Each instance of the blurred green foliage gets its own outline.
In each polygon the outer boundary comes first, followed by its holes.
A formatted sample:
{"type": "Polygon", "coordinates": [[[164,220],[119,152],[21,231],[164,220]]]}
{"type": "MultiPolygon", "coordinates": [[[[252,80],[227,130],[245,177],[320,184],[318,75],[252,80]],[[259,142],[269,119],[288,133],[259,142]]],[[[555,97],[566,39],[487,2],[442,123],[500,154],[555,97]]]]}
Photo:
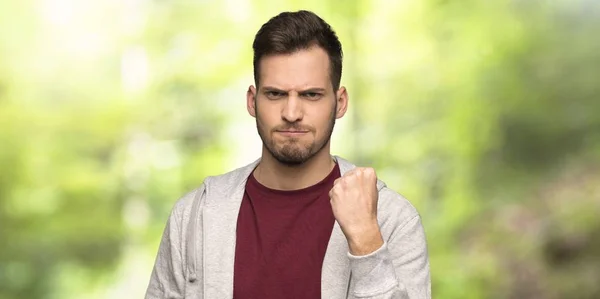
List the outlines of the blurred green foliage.
{"type": "Polygon", "coordinates": [[[592,0],[558,1],[347,1],[343,4],[333,1],[179,1],[115,1],[30,0],[0,2],[0,240],[0,299],[29,298],[121,298],[142,297],[164,224],[175,199],[200,184],[203,178],[241,165],[249,155],[248,132],[254,132],[254,121],[244,113],[244,91],[251,82],[251,43],[258,26],[280,11],[308,8],[322,15],[340,35],[346,53],[342,83],[350,89],[350,114],[338,123],[333,151],[359,164],[374,166],[382,179],[413,202],[421,212],[428,237],[434,298],[600,298],[600,285],[600,99],[600,39],[596,38],[600,22],[600,3],[592,0]]]}

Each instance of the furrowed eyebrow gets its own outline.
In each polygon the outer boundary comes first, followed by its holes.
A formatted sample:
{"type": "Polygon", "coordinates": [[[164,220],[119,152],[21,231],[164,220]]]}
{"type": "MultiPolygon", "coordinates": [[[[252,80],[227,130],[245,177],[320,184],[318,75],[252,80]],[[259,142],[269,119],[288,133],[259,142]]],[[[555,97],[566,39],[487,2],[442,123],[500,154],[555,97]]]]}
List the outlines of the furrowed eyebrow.
{"type": "Polygon", "coordinates": [[[263,92],[271,92],[286,93],[287,95],[287,91],[282,90],[274,87],[263,87],[263,92]]]}
{"type": "MultiPolygon", "coordinates": [[[[325,93],[326,91],[326,89],[322,88],[310,88],[308,89],[297,92],[300,94],[313,93],[325,93]]],[[[286,94],[289,92],[281,89],[269,86],[266,86],[262,88],[263,93],[264,92],[276,92],[284,94],[286,94]]]]}
{"type": "Polygon", "coordinates": [[[322,88],[311,88],[309,89],[298,92],[302,94],[309,93],[325,93],[326,90],[322,88]]]}

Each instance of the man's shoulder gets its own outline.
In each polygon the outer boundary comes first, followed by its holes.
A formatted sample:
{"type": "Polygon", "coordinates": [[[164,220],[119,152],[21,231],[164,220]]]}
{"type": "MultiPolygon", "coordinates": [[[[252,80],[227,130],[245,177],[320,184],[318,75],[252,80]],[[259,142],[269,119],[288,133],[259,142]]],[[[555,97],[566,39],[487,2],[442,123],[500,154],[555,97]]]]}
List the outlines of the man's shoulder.
{"type": "Polygon", "coordinates": [[[236,186],[245,181],[257,164],[258,160],[253,162],[217,175],[213,175],[205,177],[201,184],[178,199],[175,205],[175,208],[183,209],[186,206],[191,206],[195,198],[202,196],[207,189],[217,189],[228,190],[236,186]]]}
{"type": "Polygon", "coordinates": [[[256,160],[252,162],[221,174],[206,177],[204,180],[203,185],[208,188],[215,186],[219,188],[226,188],[224,189],[232,188],[236,186],[241,183],[245,182],[251,173],[258,164],[259,160],[256,160]]]}
{"type": "Polygon", "coordinates": [[[406,198],[402,195],[396,191],[386,186],[379,190],[379,207],[382,211],[381,212],[385,215],[387,214],[397,216],[405,216],[403,218],[411,218],[419,214],[415,206],[406,198]]]}
{"type": "Polygon", "coordinates": [[[411,227],[410,223],[414,223],[416,221],[420,221],[420,215],[417,209],[409,200],[399,193],[386,186],[379,190],[378,209],[378,221],[380,225],[381,231],[385,238],[389,238],[395,234],[402,234],[406,227],[411,227]]]}

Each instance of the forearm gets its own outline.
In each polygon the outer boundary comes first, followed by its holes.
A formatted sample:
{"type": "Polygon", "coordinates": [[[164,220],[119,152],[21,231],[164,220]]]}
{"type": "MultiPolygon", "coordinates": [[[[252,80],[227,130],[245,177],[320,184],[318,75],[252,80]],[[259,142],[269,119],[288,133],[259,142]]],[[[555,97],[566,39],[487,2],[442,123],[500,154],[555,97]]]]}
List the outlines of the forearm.
{"type": "Polygon", "coordinates": [[[392,236],[388,236],[385,243],[376,250],[366,255],[355,255],[349,252],[348,256],[352,272],[349,298],[391,299],[392,298],[427,299],[431,298],[430,287],[429,269],[426,246],[422,228],[419,217],[414,217],[399,227],[392,236]]]}

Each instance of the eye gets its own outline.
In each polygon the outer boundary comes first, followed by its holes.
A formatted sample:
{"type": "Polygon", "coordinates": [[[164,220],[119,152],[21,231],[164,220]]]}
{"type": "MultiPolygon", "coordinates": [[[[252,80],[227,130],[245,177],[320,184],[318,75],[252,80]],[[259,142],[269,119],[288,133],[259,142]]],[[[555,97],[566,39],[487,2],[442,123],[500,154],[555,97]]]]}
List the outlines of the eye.
{"type": "Polygon", "coordinates": [[[305,92],[307,93],[303,93],[303,97],[304,97],[311,100],[317,100],[321,98],[322,96],[322,94],[315,92],[305,92]]]}
{"type": "Polygon", "coordinates": [[[275,91],[266,91],[265,94],[269,99],[278,99],[284,96],[285,94],[281,92],[275,91]]]}

